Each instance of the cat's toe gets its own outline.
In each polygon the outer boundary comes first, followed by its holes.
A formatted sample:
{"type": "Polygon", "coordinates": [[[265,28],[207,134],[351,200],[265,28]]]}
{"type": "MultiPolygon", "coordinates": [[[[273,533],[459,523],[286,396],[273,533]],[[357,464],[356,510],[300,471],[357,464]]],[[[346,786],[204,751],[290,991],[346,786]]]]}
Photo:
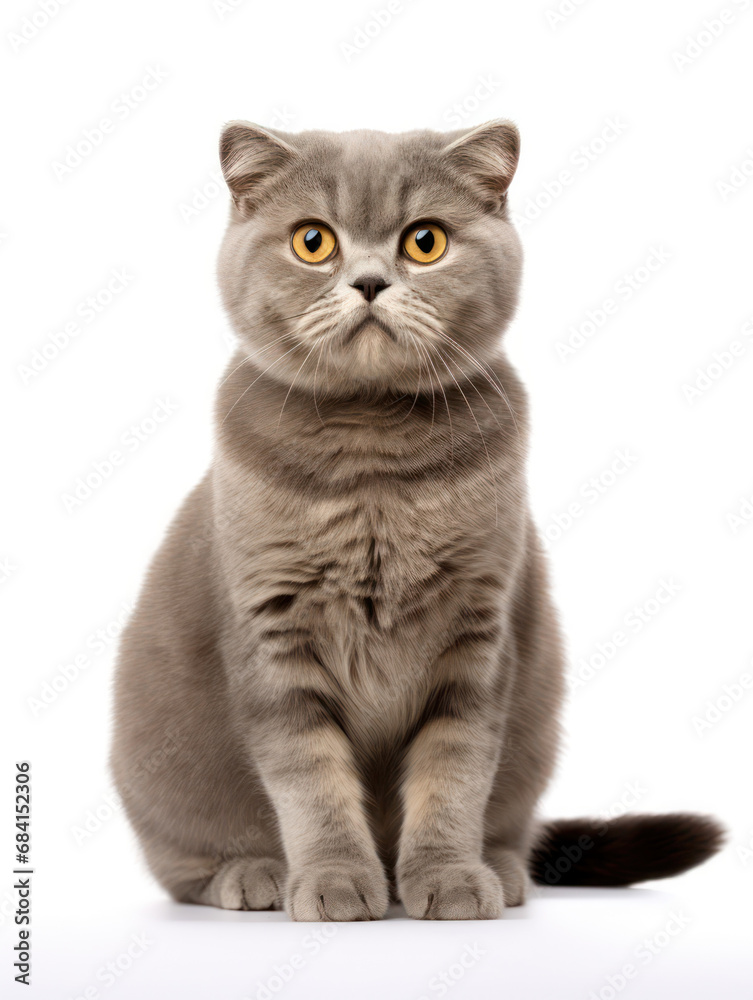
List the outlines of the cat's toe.
{"type": "Polygon", "coordinates": [[[206,902],[221,908],[235,910],[260,910],[279,909],[282,905],[282,888],[284,881],[284,869],[281,863],[271,858],[238,858],[223,864],[205,890],[206,902]]]}
{"type": "Polygon", "coordinates": [[[288,885],[286,907],[291,918],[297,921],[358,921],[380,919],[386,912],[389,902],[387,885],[381,866],[358,867],[335,864],[306,868],[292,874],[288,885]]]}
{"type": "Polygon", "coordinates": [[[505,906],[512,907],[523,905],[525,901],[529,884],[529,878],[526,864],[523,858],[515,852],[507,849],[498,848],[490,851],[488,859],[490,865],[501,881],[503,886],[505,906]]]}
{"type": "Polygon", "coordinates": [[[492,869],[481,863],[451,863],[428,868],[400,880],[400,896],[408,915],[416,919],[465,920],[493,919],[502,916],[505,900],[502,884],[492,869]]]}

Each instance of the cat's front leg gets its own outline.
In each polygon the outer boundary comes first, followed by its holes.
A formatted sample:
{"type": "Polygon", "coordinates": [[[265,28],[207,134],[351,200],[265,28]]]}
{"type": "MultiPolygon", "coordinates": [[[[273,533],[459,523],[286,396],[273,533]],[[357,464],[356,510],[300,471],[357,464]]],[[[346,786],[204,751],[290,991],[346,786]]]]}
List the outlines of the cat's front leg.
{"type": "Polygon", "coordinates": [[[397,878],[400,897],[410,917],[429,919],[490,919],[500,916],[504,907],[503,885],[495,872],[482,860],[484,817],[498,760],[501,737],[499,722],[502,714],[493,677],[498,656],[493,639],[471,633],[458,639],[437,663],[438,686],[433,695],[428,718],[408,748],[403,788],[404,816],[398,855],[397,878]]]}
{"type": "Polygon", "coordinates": [[[250,724],[249,749],[277,812],[289,869],[284,895],[285,907],[292,919],[302,921],[346,921],[382,918],[388,907],[388,889],[383,867],[377,855],[363,806],[363,793],[349,740],[336,722],[327,703],[327,693],[315,683],[317,668],[300,660],[309,654],[304,648],[299,655],[277,656],[274,663],[274,682],[245,709],[250,724]]]}

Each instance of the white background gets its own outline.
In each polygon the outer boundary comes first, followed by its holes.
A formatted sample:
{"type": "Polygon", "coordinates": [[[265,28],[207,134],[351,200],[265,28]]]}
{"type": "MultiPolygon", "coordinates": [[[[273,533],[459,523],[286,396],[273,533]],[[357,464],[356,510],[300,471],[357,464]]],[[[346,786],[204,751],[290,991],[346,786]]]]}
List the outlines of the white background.
{"type": "Polygon", "coordinates": [[[12,820],[5,807],[0,867],[2,994],[41,997],[240,997],[298,996],[416,998],[443,995],[435,977],[453,965],[451,997],[589,997],[744,996],[742,955],[753,877],[749,741],[753,694],[740,686],[736,703],[723,690],[753,671],[750,627],[753,553],[751,440],[753,132],[750,111],[753,8],[704,0],[584,0],[556,22],[554,3],[400,0],[385,26],[366,25],[386,2],[283,3],[71,0],[46,21],[31,0],[3,5],[2,309],[3,513],[1,542],[5,759],[1,795],[11,802],[14,760],[33,762],[34,984],[28,991],[12,982],[12,820]],[[614,812],[629,802],[642,810],[696,809],[718,814],[731,830],[727,850],[705,867],[673,881],[625,891],[548,890],[501,922],[421,925],[396,914],[382,924],[342,926],[319,948],[282,914],[235,914],[170,904],[146,873],[106,773],[114,637],[171,515],[211,460],[211,398],[232,346],[215,285],[214,262],[229,202],[217,168],[217,140],[223,121],[240,117],[283,128],[453,128],[499,116],[514,118],[523,133],[522,160],[510,196],[526,251],[525,291],[506,343],[533,399],[532,497],[538,523],[549,535],[555,586],[574,674],[591,659],[592,676],[571,693],[559,776],[542,806],[548,816],[614,812]],[[123,463],[71,511],[64,497],[116,448],[123,463]],[[563,361],[556,348],[611,297],[617,308],[563,361]],[[105,117],[113,127],[72,169],[55,168],[105,117]],[[50,340],[75,319],[80,332],[54,355],[50,340]],[[689,393],[717,352],[730,364],[689,393]],[[673,910],[691,917],[681,934],[661,934],[673,910]],[[306,960],[286,983],[273,977],[297,952],[306,960]],[[147,419],[161,399],[178,408],[159,426],[147,419]],[[112,272],[125,269],[128,283],[105,303],[112,272]],[[482,952],[456,980],[463,949],[475,943],[482,952]],[[611,658],[597,655],[617,630],[627,638],[611,658]],[[147,936],[144,954],[124,958],[133,934],[147,936]],[[99,294],[102,308],[89,323],[80,303],[99,294]],[[618,476],[607,471],[625,449],[630,467],[618,476]],[[112,983],[101,969],[114,960],[124,967],[112,983]],[[637,955],[647,937],[657,953],[648,962],[637,955]],[[586,483],[596,475],[603,489],[594,503],[586,483]],[[582,506],[569,527],[563,515],[574,501],[582,506]],[[619,980],[625,963],[636,966],[635,978],[619,980]],[[640,270],[652,253],[662,266],[640,270]]]}

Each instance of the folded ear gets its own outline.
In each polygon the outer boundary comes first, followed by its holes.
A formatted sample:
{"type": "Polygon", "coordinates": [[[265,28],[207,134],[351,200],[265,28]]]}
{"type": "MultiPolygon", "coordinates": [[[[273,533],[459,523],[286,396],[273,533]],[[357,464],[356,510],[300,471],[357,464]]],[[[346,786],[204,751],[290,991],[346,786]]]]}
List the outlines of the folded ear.
{"type": "Polygon", "coordinates": [[[247,216],[252,213],[262,182],[280,170],[298,155],[282,134],[249,122],[235,121],[225,127],[220,140],[220,160],[223,173],[235,205],[242,215],[247,216]]]}
{"type": "Polygon", "coordinates": [[[519,158],[520,138],[517,128],[512,122],[504,120],[494,120],[467,131],[453,134],[454,138],[444,150],[444,154],[454,167],[467,176],[471,177],[485,197],[492,212],[499,213],[504,209],[507,191],[515,172],[519,158]]]}

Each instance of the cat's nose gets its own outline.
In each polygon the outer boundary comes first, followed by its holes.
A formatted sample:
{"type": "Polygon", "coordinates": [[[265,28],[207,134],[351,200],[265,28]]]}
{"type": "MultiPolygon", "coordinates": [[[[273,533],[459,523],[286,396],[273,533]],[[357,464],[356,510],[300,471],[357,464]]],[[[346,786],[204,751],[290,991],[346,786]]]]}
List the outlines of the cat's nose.
{"type": "Polygon", "coordinates": [[[369,303],[373,302],[376,297],[380,292],[389,287],[389,284],[383,278],[374,276],[364,276],[357,279],[350,286],[358,289],[369,303]]]}

